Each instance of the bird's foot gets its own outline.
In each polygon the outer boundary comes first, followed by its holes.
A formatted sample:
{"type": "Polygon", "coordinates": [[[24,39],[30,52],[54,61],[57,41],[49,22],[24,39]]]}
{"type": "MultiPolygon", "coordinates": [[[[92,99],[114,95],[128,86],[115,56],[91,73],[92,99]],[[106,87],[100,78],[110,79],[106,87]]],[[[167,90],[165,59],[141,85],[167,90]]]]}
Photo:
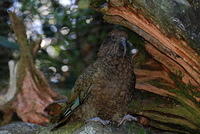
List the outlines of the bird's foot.
{"type": "Polygon", "coordinates": [[[103,125],[105,126],[106,125],[110,124],[110,121],[108,120],[103,120],[99,117],[96,117],[92,118],[86,121],[87,122],[91,122],[89,121],[95,122],[99,122],[103,125]]]}
{"type": "Polygon", "coordinates": [[[118,126],[120,126],[126,122],[129,121],[138,121],[138,118],[133,116],[129,114],[126,115],[119,121],[118,126]]]}

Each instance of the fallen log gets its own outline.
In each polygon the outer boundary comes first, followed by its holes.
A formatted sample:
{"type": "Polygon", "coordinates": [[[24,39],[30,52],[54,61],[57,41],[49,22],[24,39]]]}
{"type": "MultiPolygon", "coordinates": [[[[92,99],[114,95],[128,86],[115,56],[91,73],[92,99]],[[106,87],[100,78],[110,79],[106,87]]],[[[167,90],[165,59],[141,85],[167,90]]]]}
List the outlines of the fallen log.
{"type": "Polygon", "coordinates": [[[151,120],[149,124],[151,126],[161,129],[183,133],[200,133],[200,106],[199,102],[200,80],[200,49],[199,30],[200,26],[197,22],[200,8],[196,5],[200,2],[187,0],[181,1],[178,0],[174,1],[156,1],[122,0],[112,0],[108,1],[100,0],[91,0],[91,7],[104,14],[104,18],[107,22],[124,26],[141,36],[145,41],[143,47],[144,51],[149,55],[145,63],[141,63],[141,65],[135,69],[137,81],[136,86],[143,100],[139,97],[137,95],[131,104],[130,112],[143,116],[151,120]],[[145,69],[140,67],[145,65],[145,69]],[[157,101],[161,100],[162,104],[157,101]],[[155,64],[157,65],[155,69],[155,64]]]}

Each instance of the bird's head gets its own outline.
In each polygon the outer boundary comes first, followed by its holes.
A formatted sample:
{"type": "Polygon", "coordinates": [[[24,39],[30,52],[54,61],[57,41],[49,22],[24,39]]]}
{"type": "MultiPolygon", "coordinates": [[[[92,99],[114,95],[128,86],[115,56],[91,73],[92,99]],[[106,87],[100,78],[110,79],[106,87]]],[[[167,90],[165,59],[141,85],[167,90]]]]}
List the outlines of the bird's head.
{"type": "Polygon", "coordinates": [[[113,30],[108,34],[108,35],[106,39],[105,39],[100,47],[98,54],[98,58],[99,57],[114,56],[123,57],[127,56],[131,54],[131,48],[132,44],[128,41],[128,36],[126,32],[119,30],[115,30],[117,29],[113,30]]]}

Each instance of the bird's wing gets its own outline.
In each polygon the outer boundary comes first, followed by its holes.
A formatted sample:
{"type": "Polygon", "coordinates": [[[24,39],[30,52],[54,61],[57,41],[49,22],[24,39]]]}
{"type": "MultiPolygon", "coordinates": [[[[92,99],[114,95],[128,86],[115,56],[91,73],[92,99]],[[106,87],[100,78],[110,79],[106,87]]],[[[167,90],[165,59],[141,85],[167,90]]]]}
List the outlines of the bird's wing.
{"type": "Polygon", "coordinates": [[[88,98],[90,94],[91,88],[94,83],[98,78],[98,74],[100,74],[100,69],[98,63],[99,62],[97,62],[88,67],[83,74],[79,76],[79,77],[76,81],[74,87],[73,87],[71,95],[67,105],[65,107],[61,115],[60,114],[60,118],[57,122],[54,128],[57,128],[61,124],[67,120],[68,118],[73,112],[74,111],[88,98]]]}
{"type": "Polygon", "coordinates": [[[92,85],[94,85],[94,83],[98,81],[99,78],[100,80],[101,69],[102,71],[100,63],[101,65],[101,62],[100,61],[96,61],[96,62],[88,67],[84,72],[85,73],[82,73],[76,81],[74,86],[72,90],[71,96],[69,100],[69,103],[73,103],[77,98],[79,98],[79,102],[82,103],[86,99],[90,92],[92,85]]]}

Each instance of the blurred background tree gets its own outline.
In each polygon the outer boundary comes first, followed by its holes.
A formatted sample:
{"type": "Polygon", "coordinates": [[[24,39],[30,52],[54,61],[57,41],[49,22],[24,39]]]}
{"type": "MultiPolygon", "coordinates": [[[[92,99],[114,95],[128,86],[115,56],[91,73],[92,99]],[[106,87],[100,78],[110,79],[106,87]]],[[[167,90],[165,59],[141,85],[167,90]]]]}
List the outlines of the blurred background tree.
{"type": "Polygon", "coordinates": [[[9,20],[8,9],[13,6],[15,8],[17,15],[23,18],[26,28],[26,32],[27,38],[31,41],[41,40],[40,47],[38,52],[35,58],[36,67],[40,69],[45,75],[51,85],[52,89],[54,89],[59,92],[63,95],[66,95],[69,90],[73,85],[77,77],[83,70],[87,66],[94,60],[99,46],[101,41],[112,26],[108,24],[105,25],[105,22],[101,19],[101,15],[93,10],[87,8],[89,3],[81,1],[61,0],[41,0],[43,1],[35,0],[23,0],[19,1],[3,0],[0,3],[1,8],[0,13],[0,60],[1,65],[0,68],[0,80],[2,85],[0,90],[6,90],[8,87],[9,80],[9,75],[8,61],[12,59],[17,61],[20,57],[19,46],[16,41],[16,37],[13,32],[12,28],[10,26],[11,21],[9,20]]]}
{"type": "Polygon", "coordinates": [[[72,87],[74,82],[79,74],[83,71],[83,69],[91,63],[95,59],[96,53],[100,44],[102,40],[106,34],[112,27],[111,25],[107,24],[102,20],[102,16],[98,13],[91,9],[88,9],[89,3],[84,1],[56,0],[50,0],[52,1],[45,0],[41,1],[37,0],[28,0],[14,1],[2,0],[0,3],[1,8],[0,13],[0,32],[1,66],[0,77],[1,81],[5,81],[8,77],[9,71],[7,65],[9,60],[14,58],[17,59],[19,55],[19,49],[15,41],[15,38],[11,29],[10,30],[8,15],[7,10],[14,4],[15,7],[18,8],[18,15],[22,16],[26,25],[27,29],[27,35],[30,40],[37,40],[38,38],[42,38],[41,47],[36,58],[36,64],[38,68],[43,71],[51,84],[51,85],[55,87],[54,89],[59,88],[58,92],[65,92],[72,87]]]}

